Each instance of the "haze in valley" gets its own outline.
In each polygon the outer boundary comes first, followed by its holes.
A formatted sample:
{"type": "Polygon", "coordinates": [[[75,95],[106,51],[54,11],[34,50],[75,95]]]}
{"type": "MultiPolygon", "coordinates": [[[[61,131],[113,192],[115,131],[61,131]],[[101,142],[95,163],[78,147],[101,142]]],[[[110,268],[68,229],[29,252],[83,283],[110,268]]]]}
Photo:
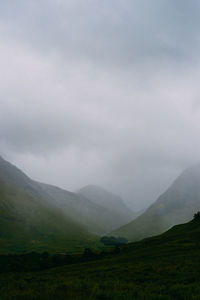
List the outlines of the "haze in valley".
{"type": "Polygon", "coordinates": [[[1,0],[0,8],[0,155],[14,164],[35,180],[56,185],[70,191],[79,191],[82,187],[92,184],[100,186],[120,196],[135,211],[147,207],[163,192],[185,168],[200,161],[200,141],[199,137],[200,121],[199,79],[200,22],[200,2],[196,0],[125,0],[101,0],[61,0],[19,1],[1,0]]]}

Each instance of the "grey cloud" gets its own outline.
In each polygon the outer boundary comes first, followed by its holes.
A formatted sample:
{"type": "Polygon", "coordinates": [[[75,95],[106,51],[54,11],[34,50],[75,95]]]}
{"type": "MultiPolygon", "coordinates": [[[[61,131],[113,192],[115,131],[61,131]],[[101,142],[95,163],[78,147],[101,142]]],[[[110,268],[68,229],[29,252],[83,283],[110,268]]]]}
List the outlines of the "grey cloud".
{"type": "Polygon", "coordinates": [[[200,145],[199,138],[200,119],[199,82],[199,5],[198,1],[161,0],[138,1],[91,1],[49,1],[51,0],[14,2],[9,0],[0,2],[0,63],[1,67],[0,82],[0,140],[1,154],[16,164],[36,179],[53,183],[72,190],[91,183],[102,185],[120,194],[131,206],[139,208],[149,204],[167,187],[183,168],[199,160],[200,145]]]}
{"type": "Polygon", "coordinates": [[[135,65],[139,62],[157,59],[161,60],[166,59],[178,60],[191,59],[195,48],[199,46],[198,30],[199,26],[199,2],[195,0],[189,2],[180,0],[160,1],[156,0],[144,1],[132,0],[122,1],[91,1],[21,1],[21,5],[12,3],[12,1],[3,1],[1,5],[1,13],[2,17],[8,19],[13,26],[18,28],[19,37],[23,37],[34,47],[38,47],[43,50],[45,54],[58,51],[59,55],[63,55],[63,60],[67,57],[80,60],[87,60],[96,64],[97,60],[108,67],[111,63],[116,66],[121,66],[135,65]]]}

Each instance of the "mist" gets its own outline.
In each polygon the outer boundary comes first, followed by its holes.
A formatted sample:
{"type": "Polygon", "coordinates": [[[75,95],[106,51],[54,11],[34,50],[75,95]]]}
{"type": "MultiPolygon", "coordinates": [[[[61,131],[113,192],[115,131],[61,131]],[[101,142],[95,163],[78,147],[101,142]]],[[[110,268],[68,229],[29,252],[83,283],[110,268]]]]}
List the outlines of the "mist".
{"type": "Polygon", "coordinates": [[[97,184],[121,196],[133,209],[138,210],[148,206],[170,185],[183,169],[200,161],[200,149],[199,132],[200,126],[199,75],[200,23],[199,2],[194,0],[189,1],[173,0],[125,1],[115,0],[99,2],[95,0],[53,1],[49,0],[37,1],[19,1],[15,3],[3,0],[0,4],[0,69],[0,154],[36,180],[57,185],[71,191],[75,191],[88,184],[97,184]]]}

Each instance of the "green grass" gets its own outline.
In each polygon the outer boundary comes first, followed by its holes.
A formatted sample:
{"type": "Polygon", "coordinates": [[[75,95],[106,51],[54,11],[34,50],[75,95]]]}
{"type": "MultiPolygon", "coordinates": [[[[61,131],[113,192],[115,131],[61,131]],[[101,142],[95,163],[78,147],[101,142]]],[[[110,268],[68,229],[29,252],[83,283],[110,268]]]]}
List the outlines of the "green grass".
{"type": "Polygon", "coordinates": [[[1,299],[83,299],[120,299],[172,300],[176,299],[185,300],[200,299],[200,221],[193,220],[189,223],[177,226],[165,233],[157,237],[146,239],[140,242],[130,244],[124,247],[119,254],[111,255],[101,260],[72,265],[69,265],[40,272],[24,273],[9,273],[0,275],[0,291],[1,299]]]}

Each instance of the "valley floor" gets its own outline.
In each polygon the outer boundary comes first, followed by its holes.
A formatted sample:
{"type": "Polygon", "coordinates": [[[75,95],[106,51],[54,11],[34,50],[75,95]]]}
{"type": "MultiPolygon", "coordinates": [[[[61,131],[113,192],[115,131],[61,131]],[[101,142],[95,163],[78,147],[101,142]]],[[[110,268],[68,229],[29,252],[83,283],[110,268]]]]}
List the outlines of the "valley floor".
{"type": "Polygon", "coordinates": [[[71,299],[75,300],[98,299],[117,299],[121,300],[130,299],[162,300],[175,299],[185,300],[200,299],[200,250],[199,245],[195,242],[168,242],[160,244],[156,239],[151,239],[146,242],[134,243],[119,253],[103,259],[79,264],[69,265],[40,272],[24,273],[5,273],[0,275],[0,299],[39,299],[43,300],[48,299],[71,299]]]}

